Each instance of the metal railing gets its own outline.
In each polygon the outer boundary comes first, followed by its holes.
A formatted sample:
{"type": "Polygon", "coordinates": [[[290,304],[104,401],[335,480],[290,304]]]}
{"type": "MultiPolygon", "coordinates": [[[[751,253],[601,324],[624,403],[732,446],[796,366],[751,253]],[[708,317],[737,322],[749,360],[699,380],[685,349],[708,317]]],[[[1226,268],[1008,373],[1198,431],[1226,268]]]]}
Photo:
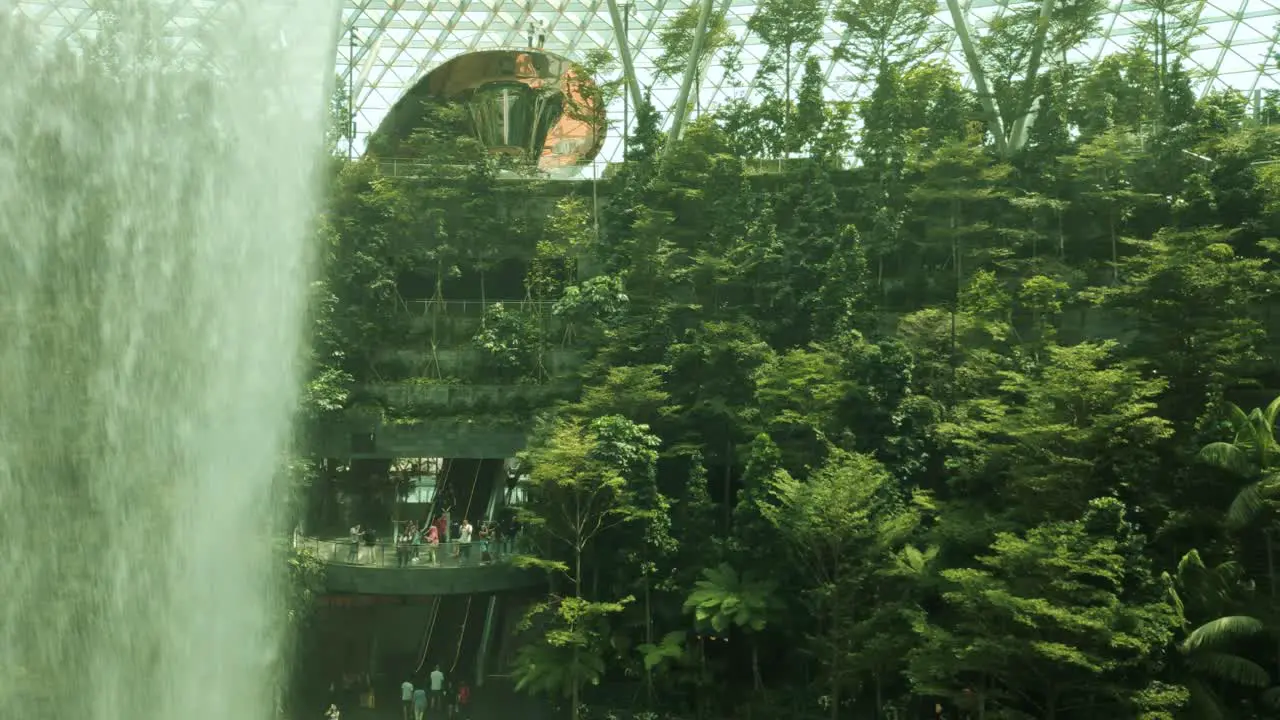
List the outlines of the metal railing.
{"type": "Polygon", "coordinates": [[[469,543],[447,542],[431,545],[424,542],[418,545],[379,541],[374,543],[354,542],[349,539],[323,539],[302,537],[298,539],[299,547],[312,551],[323,561],[329,564],[367,567],[424,570],[465,567],[477,567],[495,564],[507,564],[516,552],[515,547],[518,541],[477,539],[469,543]]]}
{"type": "Polygon", "coordinates": [[[472,317],[481,318],[487,309],[496,305],[502,305],[504,309],[512,312],[550,315],[555,301],[514,300],[419,300],[404,300],[406,308],[413,314],[430,315],[436,312],[446,316],[472,317]]]}
{"type": "MultiPolygon", "coordinates": [[[[463,179],[476,172],[476,165],[435,163],[413,158],[379,158],[377,162],[378,174],[384,177],[400,179],[463,179]]],[[[543,179],[549,176],[546,172],[531,167],[526,169],[516,169],[500,168],[495,170],[493,176],[497,180],[520,180],[543,179]]]]}
{"type": "Polygon", "coordinates": [[[379,158],[377,164],[379,174],[385,177],[400,178],[410,178],[426,176],[448,178],[456,178],[465,177],[468,173],[473,171],[473,166],[462,164],[451,164],[426,162],[420,159],[408,158],[379,158]]]}

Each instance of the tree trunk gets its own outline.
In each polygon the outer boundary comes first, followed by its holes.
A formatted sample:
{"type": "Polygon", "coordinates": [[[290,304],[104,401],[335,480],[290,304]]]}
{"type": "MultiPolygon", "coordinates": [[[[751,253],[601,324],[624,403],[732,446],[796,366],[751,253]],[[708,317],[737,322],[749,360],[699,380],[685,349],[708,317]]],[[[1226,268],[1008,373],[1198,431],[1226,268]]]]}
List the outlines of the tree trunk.
{"type": "MultiPolygon", "coordinates": [[[[572,705],[571,716],[572,720],[579,720],[579,710],[580,680],[575,676],[572,682],[572,690],[571,699],[572,705]]],[[[579,650],[575,646],[574,653],[574,658],[575,668],[578,667],[578,660],[579,650]]]]}
{"type": "Polygon", "coordinates": [[[1118,252],[1118,244],[1116,232],[1114,211],[1108,213],[1110,239],[1113,270],[1113,284],[1119,284],[1118,252]]]}
{"type": "MultiPolygon", "coordinates": [[[[653,644],[653,629],[651,599],[651,586],[649,576],[648,567],[646,564],[644,580],[645,632],[645,643],[653,644]]],[[[645,679],[647,698],[647,707],[651,709],[654,707],[654,692],[652,670],[646,662],[645,667],[645,679]]]]}
{"type": "Polygon", "coordinates": [[[759,663],[758,644],[754,633],[751,637],[751,657],[753,681],[754,690],[758,692],[762,689],[762,678],[759,663]]]}
{"type": "MultiPolygon", "coordinates": [[[[1264,533],[1264,540],[1267,559],[1267,567],[1269,586],[1270,604],[1273,609],[1276,605],[1277,597],[1277,578],[1273,538],[1271,529],[1266,529],[1264,533]]],[[[1277,639],[1276,652],[1276,667],[1277,677],[1280,677],[1280,639],[1277,639]]]]}
{"type": "Polygon", "coordinates": [[[837,635],[839,620],[836,613],[832,612],[830,617],[831,623],[832,640],[831,644],[832,654],[830,665],[830,694],[831,698],[830,713],[830,720],[838,720],[840,714],[842,658],[844,648],[837,635]]]}
{"type": "Polygon", "coordinates": [[[727,439],[724,452],[724,461],[725,465],[723,481],[724,485],[724,502],[725,524],[725,532],[728,533],[732,523],[732,441],[727,439]]]}
{"type": "MultiPolygon", "coordinates": [[[[575,643],[573,653],[573,670],[571,700],[572,704],[571,715],[572,720],[579,720],[580,691],[581,681],[576,672],[580,666],[580,647],[575,643]]],[[[580,543],[575,549],[575,596],[581,599],[582,557],[582,548],[580,543]]]]}
{"type": "Polygon", "coordinates": [[[875,672],[873,682],[875,703],[874,714],[877,720],[881,720],[882,717],[884,704],[883,697],[882,676],[880,672],[875,672]]]}
{"type": "Polygon", "coordinates": [[[789,43],[785,49],[785,72],[784,87],[785,97],[783,127],[783,157],[788,157],[791,149],[790,119],[791,115],[791,47],[789,43]]]}

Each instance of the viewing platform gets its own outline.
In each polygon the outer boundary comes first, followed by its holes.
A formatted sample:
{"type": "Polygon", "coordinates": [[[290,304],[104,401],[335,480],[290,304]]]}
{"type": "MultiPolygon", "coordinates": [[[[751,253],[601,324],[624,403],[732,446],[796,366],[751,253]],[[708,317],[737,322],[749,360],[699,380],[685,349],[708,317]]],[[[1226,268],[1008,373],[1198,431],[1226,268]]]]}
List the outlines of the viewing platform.
{"type": "Polygon", "coordinates": [[[483,561],[482,542],[472,542],[466,550],[457,542],[441,543],[435,548],[433,561],[430,545],[410,547],[406,556],[401,547],[389,542],[355,543],[347,539],[323,539],[300,537],[297,546],[314,552],[326,565],[326,592],[377,595],[464,595],[490,593],[536,587],[546,582],[545,574],[539,569],[519,567],[511,562],[512,553],[495,553],[489,561],[483,561]]]}

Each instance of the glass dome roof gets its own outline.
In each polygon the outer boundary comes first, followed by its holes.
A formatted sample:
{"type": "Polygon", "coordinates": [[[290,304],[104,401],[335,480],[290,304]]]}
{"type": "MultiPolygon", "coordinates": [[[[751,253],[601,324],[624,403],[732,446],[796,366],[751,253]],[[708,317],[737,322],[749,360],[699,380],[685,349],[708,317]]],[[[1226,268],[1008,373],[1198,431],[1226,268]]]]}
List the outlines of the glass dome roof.
{"type": "MultiPolygon", "coordinates": [[[[525,48],[531,24],[545,31],[545,51],[576,60],[584,59],[594,49],[618,53],[607,0],[341,0],[341,27],[336,49],[336,71],[355,96],[358,149],[400,97],[428,72],[460,54],[480,50],[525,48]]],[[[1191,60],[1202,92],[1228,86],[1244,91],[1276,88],[1277,23],[1280,19],[1280,0],[1205,0],[1198,10],[1203,32],[1192,40],[1191,60]]],[[[734,43],[719,50],[695,90],[693,105],[704,110],[732,98],[751,96],[766,47],[746,26],[756,6],[755,0],[713,0],[712,11],[724,17],[734,43]],[[737,57],[735,72],[728,72],[720,60],[737,57]]],[[[619,0],[640,86],[648,89],[659,112],[675,104],[680,77],[661,77],[654,66],[662,51],[658,36],[666,24],[691,5],[694,0],[619,0]]],[[[93,29],[95,0],[0,0],[0,9],[7,5],[65,37],[93,29]]],[[[1075,59],[1093,59],[1122,48],[1133,38],[1142,10],[1129,0],[1111,0],[1099,34],[1075,50],[1075,59]]],[[[831,17],[836,0],[816,0],[828,6],[826,34],[815,50],[823,59],[831,99],[858,97],[864,90],[846,63],[831,60],[831,49],[840,44],[843,26],[831,17]]],[[[201,22],[234,0],[152,0],[168,13],[178,42],[187,42],[201,22]]],[[[980,35],[991,20],[1036,0],[961,0],[973,32],[980,35]]],[[[940,0],[930,32],[943,34],[941,54],[962,71],[965,67],[944,0],[940,0]]],[[[595,162],[599,164],[621,159],[622,95],[610,107],[611,132],[595,162]]]]}

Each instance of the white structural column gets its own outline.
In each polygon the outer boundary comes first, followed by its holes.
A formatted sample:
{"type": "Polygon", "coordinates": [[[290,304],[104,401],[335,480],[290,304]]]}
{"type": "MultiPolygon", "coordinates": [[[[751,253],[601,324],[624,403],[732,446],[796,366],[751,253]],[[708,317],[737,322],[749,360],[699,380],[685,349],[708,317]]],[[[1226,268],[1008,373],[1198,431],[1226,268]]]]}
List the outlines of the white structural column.
{"type": "Polygon", "coordinates": [[[1007,153],[1007,139],[999,109],[986,81],[979,57],[969,34],[967,22],[957,0],[945,0],[952,18],[954,28],[963,50],[968,68],[984,110],[987,114],[991,132],[996,142],[998,150],[1002,156],[1007,153]]]}
{"type": "Polygon", "coordinates": [[[1016,110],[1018,114],[1013,123],[1008,142],[1008,150],[1015,153],[1023,148],[1028,138],[1031,127],[1035,119],[1034,111],[1037,101],[1036,85],[1039,68],[1056,0],[1042,0],[1041,7],[1025,76],[1025,86],[1021,104],[1016,110]]]}
{"type": "Polygon", "coordinates": [[[608,6],[614,33],[623,65],[627,88],[631,91],[633,105],[638,109],[644,101],[634,69],[629,39],[624,32],[621,14],[616,0],[608,0],[608,6]]]}
{"type": "Polygon", "coordinates": [[[666,147],[663,152],[664,157],[680,138],[688,108],[688,101],[694,78],[697,74],[712,8],[713,0],[700,0],[699,16],[684,75],[673,111],[673,122],[666,147]]]}

